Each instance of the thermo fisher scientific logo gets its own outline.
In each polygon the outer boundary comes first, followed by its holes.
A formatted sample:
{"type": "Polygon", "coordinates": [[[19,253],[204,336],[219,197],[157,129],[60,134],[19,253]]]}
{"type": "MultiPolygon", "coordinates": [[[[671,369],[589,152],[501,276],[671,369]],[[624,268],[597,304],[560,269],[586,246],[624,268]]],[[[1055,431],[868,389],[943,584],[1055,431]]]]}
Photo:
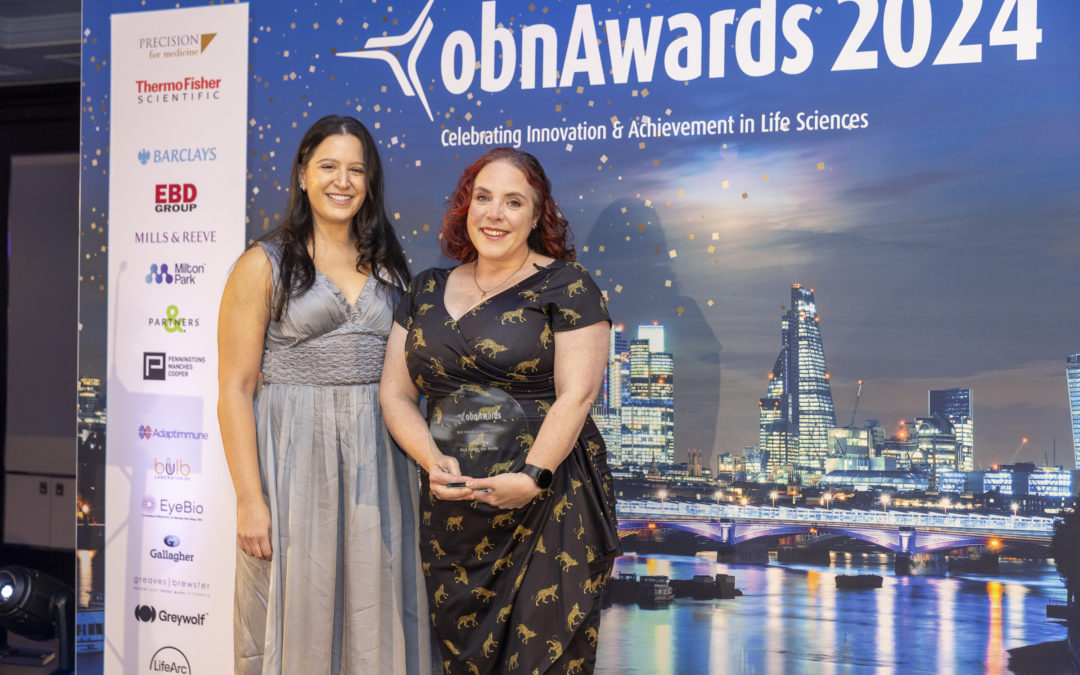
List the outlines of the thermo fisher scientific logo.
{"type": "Polygon", "coordinates": [[[149,664],[149,671],[153,673],[167,673],[177,675],[193,675],[190,663],[182,651],[172,646],[166,646],[157,650],[151,658],[149,664]]]}
{"type": "Polygon", "coordinates": [[[136,80],[136,103],[141,104],[202,103],[220,100],[222,78],[207,78],[203,76],[188,76],[181,79],[160,81],[136,80]]]}

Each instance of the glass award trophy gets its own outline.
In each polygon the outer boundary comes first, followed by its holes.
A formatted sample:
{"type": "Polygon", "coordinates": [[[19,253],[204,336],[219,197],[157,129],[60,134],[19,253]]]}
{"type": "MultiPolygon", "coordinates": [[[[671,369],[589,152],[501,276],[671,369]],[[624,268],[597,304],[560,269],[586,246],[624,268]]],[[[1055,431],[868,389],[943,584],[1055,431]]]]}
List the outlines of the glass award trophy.
{"type": "Polygon", "coordinates": [[[523,410],[514,398],[501,389],[477,384],[466,384],[439,401],[431,412],[429,427],[433,438],[441,452],[458,460],[462,475],[477,478],[484,478],[521,469],[533,439],[528,428],[523,410]]]}

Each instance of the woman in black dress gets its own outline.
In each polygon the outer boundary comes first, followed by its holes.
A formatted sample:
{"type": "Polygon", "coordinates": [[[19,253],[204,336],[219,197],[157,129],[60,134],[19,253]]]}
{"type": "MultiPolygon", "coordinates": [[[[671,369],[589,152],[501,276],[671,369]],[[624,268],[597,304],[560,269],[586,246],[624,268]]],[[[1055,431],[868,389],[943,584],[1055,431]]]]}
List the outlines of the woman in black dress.
{"type": "Polygon", "coordinates": [[[388,344],[380,395],[387,425],[395,439],[422,466],[421,548],[431,610],[446,673],[590,673],[594,667],[602,590],[619,550],[613,493],[603,440],[588,413],[598,393],[607,361],[610,321],[601,293],[583,266],[575,263],[567,224],[550,193],[550,181],[533,155],[507,148],[490,150],[463,173],[451,198],[442,231],[443,252],[463,263],[451,269],[430,269],[416,276],[396,314],[388,344]],[[509,444],[504,436],[496,450],[505,460],[481,475],[462,475],[469,449],[445,444],[440,450],[417,406],[423,395],[433,429],[443,422],[442,411],[471,391],[495,401],[501,395],[525,422],[509,444]]]}

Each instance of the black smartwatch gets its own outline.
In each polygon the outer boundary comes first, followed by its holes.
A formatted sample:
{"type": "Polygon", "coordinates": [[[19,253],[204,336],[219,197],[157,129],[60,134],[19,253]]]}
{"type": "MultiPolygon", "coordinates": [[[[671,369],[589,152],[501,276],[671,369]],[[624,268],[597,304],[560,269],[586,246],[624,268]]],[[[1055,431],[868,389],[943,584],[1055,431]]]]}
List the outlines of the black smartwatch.
{"type": "Polygon", "coordinates": [[[551,470],[542,468],[531,464],[525,464],[520,472],[532,478],[537,486],[541,490],[545,490],[549,488],[553,481],[553,474],[551,470]]]}

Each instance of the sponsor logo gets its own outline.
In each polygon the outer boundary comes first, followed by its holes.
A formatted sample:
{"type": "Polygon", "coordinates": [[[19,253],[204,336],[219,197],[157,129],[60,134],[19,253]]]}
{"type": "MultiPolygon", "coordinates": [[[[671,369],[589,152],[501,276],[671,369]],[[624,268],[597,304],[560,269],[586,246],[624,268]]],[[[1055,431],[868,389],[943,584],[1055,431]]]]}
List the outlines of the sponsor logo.
{"type": "Polygon", "coordinates": [[[203,76],[188,76],[181,79],[160,81],[136,80],[136,103],[144,104],[198,103],[220,100],[222,78],[207,78],[203,76]]]}
{"type": "Polygon", "coordinates": [[[175,354],[169,355],[163,352],[144,352],[143,359],[143,379],[163,381],[169,378],[185,378],[193,376],[206,362],[206,357],[197,355],[179,355],[175,354]]]}
{"type": "Polygon", "coordinates": [[[176,675],[192,675],[193,673],[189,661],[182,651],[172,646],[166,646],[157,650],[151,658],[149,664],[149,671],[155,673],[168,673],[176,675]]]}
{"type": "Polygon", "coordinates": [[[193,562],[195,557],[194,554],[188,554],[183,552],[157,548],[150,548],[149,554],[152,559],[163,560],[169,561],[175,563],[180,563],[193,562]]]}
{"type": "Polygon", "coordinates": [[[203,613],[187,615],[174,613],[164,609],[159,609],[151,605],[136,605],[134,612],[137,621],[141,623],[152,623],[159,622],[177,625],[194,625],[201,626],[205,625],[207,613],[203,613]]]}
{"type": "Polygon", "coordinates": [[[199,327],[199,318],[181,317],[179,309],[177,305],[168,305],[165,312],[165,317],[148,317],[148,325],[152,327],[162,327],[167,333],[183,333],[190,329],[199,327]]]}
{"type": "Polygon", "coordinates": [[[217,244],[216,230],[199,230],[171,230],[152,232],[134,232],[135,243],[140,244],[217,244]]]}
{"type": "Polygon", "coordinates": [[[152,495],[147,495],[142,498],[143,517],[162,518],[176,520],[201,521],[205,511],[205,506],[191,499],[178,500],[163,498],[157,498],[152,495]]]}
{"type": "Polygon", "coordinates": [[[155,457],[153,461],[153,467],[156,478],[164,480],[177,480],[186,481],[190,480],[191,466],[181,459],[165,458],[163,461],[155,457]]]}
{"type": "Polygon", "coordinates": [[[212,584],[198,577],[192,577],[181,573],[177,574],[171,572],[177,568],[170,566],[170,572],[160,576],[135,575],[132,579],[131,589],[136,592],[151,592],[176,596],[193,597],[211,597],[212,584]]]}
{"type": "Polygon", "coordinates": [[[192,285],[196,283],[198,276],[205,274],[206,264],[178,263],[159,263],[150,264],[149,272],[145,277],[145,282],[149,284],[166,285],[192,285]]]}
{"type": "Polygon", "coordinates": [[[151,59],[171,58],[201,55],[213,41],[218,33],[173,33],[138,38],[138,48],[145,53],[151,59]]]}
{"type": "Polygon", "coordinates": [[[173,183],[171,184],[156,184],[154,192],[154,210],[159,213],[177,213],[194,211],[197,207],[196,199],[198,191],[195,185],[190,183],[179,184],[173,183]]]}
{"type": "MultiPolygon", "coordinates": [[[[166,369],[165,364],[166,354],[157,352],[144,352],[143,357],[143,380],[166,380],[166,369]]],[[[140,437],[144,431],[140,427],[140,437]]]]}
{"type": "Polygon", "coordinates": [[[674,82],[723,78],[736,68],[747,76],[760,77],[779,71],[792,76],[808,70],[813,58],[813,44],[805,29],[814,12],[809,4],[797,3],[780,13],[774,0],[747,9],[737,16],[734,9],[714,11],[708,16],[686,12],[665,16],[602,18],[610,9],[608,4],[577,3],[568,30],[543,23],[515,27],[511,20],[499,21],[496,0],[482,2],[479,28],[447,30],[440,51],[437,77],[419,73],[417,65],[434,27],[433,14],[441,21],[448,16],[468,16],[463,13],[431,12],[435,0],[429,0],[411,26],[400,35],[381,35],[368,38],[360,51],[336,53],[340,57],[370,59],[385,63],[405,96],[418,98],[430,121],[434,119],[425,92],[428,82],[436,78],[451,95],[465,95],[479,76],[479,88],[485,92],[500,92],[516,84],[521,90],[567,88],[584,84],[594,87],[610,84],[648,83],[663,79],[674,82]],[[734,58],[724,58],[733,42],[734,58]],[[473,37],[479,33],[479,46],[473,37]]]}
{"type": "Polygon", "coordinates": [[[167,546],[171,548],[178,547],[180,543],[180,539],[175,535],[168,535],[163,539],[163,543],[167,546]]]}
{"type": "Polygon", "coordinates": [[[138,437],[147,440],[154,438],[168,440],[208,440],[209,436],[205,431],[192,431],[156,428],[149,425],[139,425],[138,430],[138,437]]]}
{"type": "Polygon", "coordinates": [[[191,147],[157,148],[150,150],[143,148],[137,152],[137,159],[144,166],[149,163],[158,164],[177,164],[211,162],[216,161],[217,157],[217,149],[215,145],[208,147],[191,147]]]}

